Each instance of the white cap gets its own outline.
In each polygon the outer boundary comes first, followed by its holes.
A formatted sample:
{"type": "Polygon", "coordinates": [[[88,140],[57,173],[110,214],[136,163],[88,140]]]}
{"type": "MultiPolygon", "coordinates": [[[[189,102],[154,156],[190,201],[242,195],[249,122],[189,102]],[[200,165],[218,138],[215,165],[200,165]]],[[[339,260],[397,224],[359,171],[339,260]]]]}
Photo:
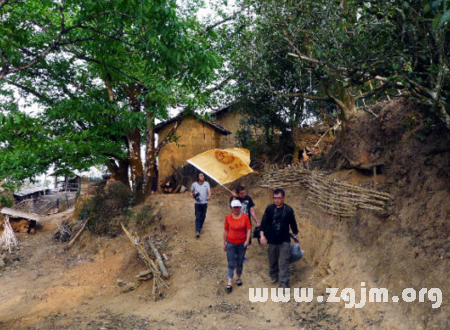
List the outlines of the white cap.
{"type": "Polygon", "coordinates": [[[231,202],[231,207],[242,207],[242,205],[240,201],[238,200],[234,200],[232,201],[231,202]]]}

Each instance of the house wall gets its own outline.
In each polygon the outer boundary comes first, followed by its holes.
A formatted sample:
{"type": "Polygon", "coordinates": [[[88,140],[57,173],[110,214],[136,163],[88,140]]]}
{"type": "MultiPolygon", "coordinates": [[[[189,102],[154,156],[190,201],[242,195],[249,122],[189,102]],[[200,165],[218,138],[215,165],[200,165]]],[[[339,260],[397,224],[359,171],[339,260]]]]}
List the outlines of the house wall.
{"type": "MultiPolygon", "coordinates": [[[[160,183],[167,177],[173,173],[172,165],[176,168],[187,164],[186,160],[198,154],[211,149],[217,148],[221,148],[222,134],[207,124],[192,118],[185,118],[181,123],[177,130],[175,135],[178,137],[178,147],[175,142],[173,142],[167,144],[160,150],[158,163],[159,179],[160,183]]],[[[158,137],[159,141],[165,138],[174,125],[168,124],[158,132],[158,137]]]]}
{"type": "Polygon", "coordinates": [[[238,142],[236,139],[236,132],[240,127],[240,122],[242,115],[238,113],[231,111],[225,111],[222,113],[218,114],[214,121],[216,122],[231,132],[233,134],[222,136],[221,141],[220,148],[222,149],[238,147],[238,142]]]}

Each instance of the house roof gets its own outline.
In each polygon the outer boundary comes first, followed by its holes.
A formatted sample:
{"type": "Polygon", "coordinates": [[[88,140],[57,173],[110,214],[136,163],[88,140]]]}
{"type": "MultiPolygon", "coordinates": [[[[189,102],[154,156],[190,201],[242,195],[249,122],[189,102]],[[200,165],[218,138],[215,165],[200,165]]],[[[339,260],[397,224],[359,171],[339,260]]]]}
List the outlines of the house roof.
{"type": "Polygon", "coordinates": [[[226,106],[228,107],[225,107],[221,109],[217,110],[212,113],[213,116],[217,116],[218,115],[229,111],[230,110],[230,106],[226,106]]]}
{"type": "Polygon", "coordinates": [[[37,192],[43,192],[50,191],[50,188],[46,187],[27,187],[25,188],[24,188],[19,191],[13,193],[14,196],[21,197],[28,195],[33,194],[37,192]]]}
{"type": "MultiPolygon", "coordinates": [[[[194,115],[194,118],[200,121],[209,125],[224,135],[228,135],[232,133],[216,122],[214,121],[209,121],[204,119],[200,116],[198,115],[194,115]]],[[[181,114],[178,115],[161,123],[160,123],[155,126],[155,132],[157,133],[164,127],[169,124],[174,122],[178,119],[180,118],[181,114]]]]}
{"type": "Polygon", "coordinates": [[[0,213],[13,217],[25,218],[26,219],[38,221],[41,221],[41,217],[38,214],[25,212],[17,210],[10,208],[2,208],[0,211],[0,213]]]}

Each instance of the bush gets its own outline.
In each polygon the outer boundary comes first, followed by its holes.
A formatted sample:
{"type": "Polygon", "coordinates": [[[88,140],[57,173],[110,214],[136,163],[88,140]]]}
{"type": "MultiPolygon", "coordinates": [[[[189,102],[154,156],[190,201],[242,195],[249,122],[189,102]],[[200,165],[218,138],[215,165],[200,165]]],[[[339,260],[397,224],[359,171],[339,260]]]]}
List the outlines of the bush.
{"type": "Polygon", "coordinates": [[[14,204],[14,198],[11,194],[5,193],[0,193],[0,209],[4,207],[12,207],[14,204]]]}
{"type": "Polygon", "coordinates": [[[135,217],[135,221],[137,229],[143,229],[149,225],[150,225],[155,216],[155,214],[154,209],[152,205],[144,205],[141,210],[137,213],[135,217]]]}
{"type": "Polygon", "coordinates": [[[103,235],[116,236],[123,231],[120,226],[120,221],[126,225],[128,221],[129,208],[133,203],[134,201],[132,192],[123,184],[119,182],[112,182],[107,185],[101,185],[97,188],[95,196],[90,199],[83,205],[79,215],[79,220],[84,220],[88,219],[87,225],[90,231],[98,235],[103,235]]]}

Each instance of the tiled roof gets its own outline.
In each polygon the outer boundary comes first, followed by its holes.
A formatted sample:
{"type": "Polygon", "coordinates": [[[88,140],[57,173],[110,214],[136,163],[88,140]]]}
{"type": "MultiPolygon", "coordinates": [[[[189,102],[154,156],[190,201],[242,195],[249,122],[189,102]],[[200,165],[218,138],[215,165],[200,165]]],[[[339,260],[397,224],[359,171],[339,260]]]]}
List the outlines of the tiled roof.
{"type": "MultiPolygon", "coordinates": [[[[220,132],[224,135],[228,135],[232,133],[214,121],[208,121],[204,119],[200,116],[195,114],[195,118],[203,122],[204,123],[208,124],[220,132]]],[[[171,123],[172,123],[178,119],[182,115],[179,115],[160,123],[155,126],[155,132],[158,133],[162,128],[171,123]]]]}

